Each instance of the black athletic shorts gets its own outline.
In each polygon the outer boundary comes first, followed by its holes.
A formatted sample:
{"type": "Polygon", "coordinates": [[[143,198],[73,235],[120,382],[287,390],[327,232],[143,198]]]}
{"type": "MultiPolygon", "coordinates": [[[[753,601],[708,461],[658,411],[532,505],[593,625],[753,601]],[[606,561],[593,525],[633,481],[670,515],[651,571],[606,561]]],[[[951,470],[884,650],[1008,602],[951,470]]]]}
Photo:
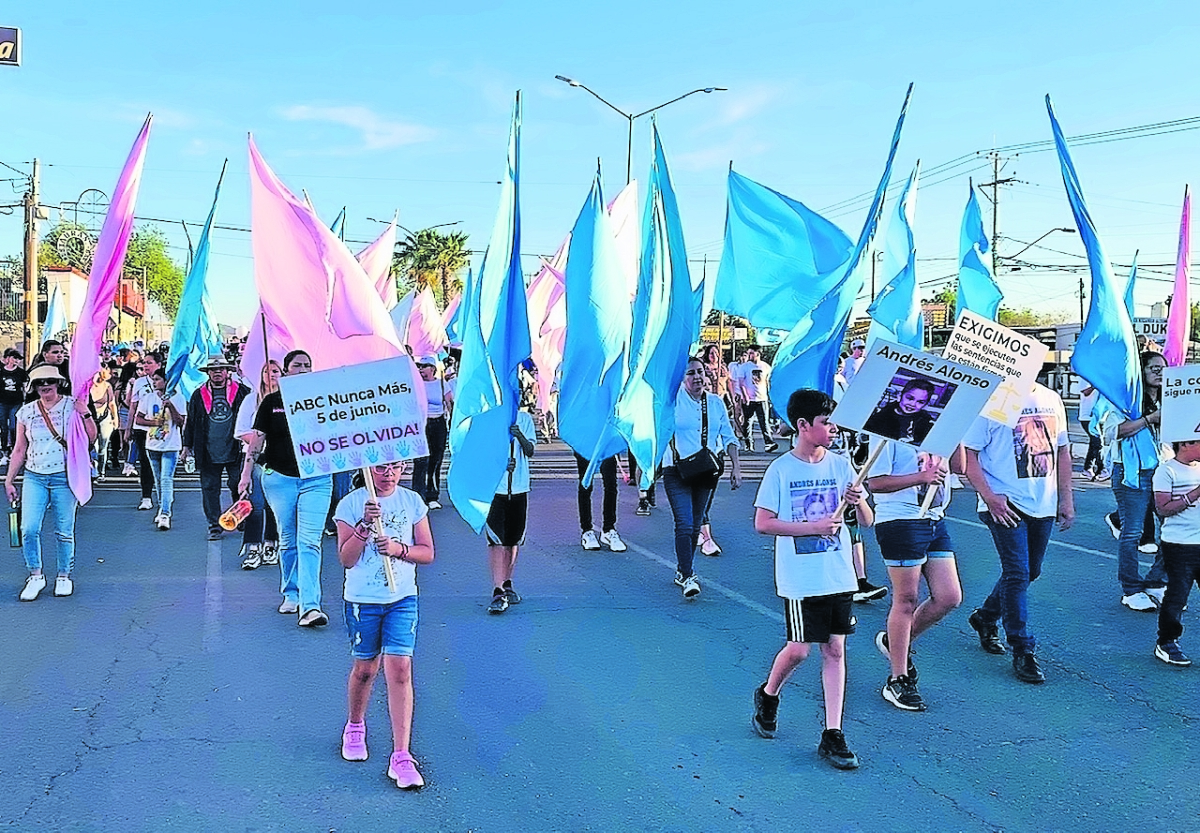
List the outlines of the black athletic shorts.
{"type": "Polygon", "coordinates": [[[526,529],[528,502],[528,492],[523,492],[510,495],[499,494],[495,495],[491,504],[485,527],[486,534],[489,545],[511,547],[523,545],[526,529]]]}
{"type": "Polygon", "coordinates": [[[855,622],[852,612],[853,592],[842,593],[798,599],[784,599],[786,635],[787,641],[803,643],[827,643],[832,635],[847,635],[855,632],[855,622]]]}

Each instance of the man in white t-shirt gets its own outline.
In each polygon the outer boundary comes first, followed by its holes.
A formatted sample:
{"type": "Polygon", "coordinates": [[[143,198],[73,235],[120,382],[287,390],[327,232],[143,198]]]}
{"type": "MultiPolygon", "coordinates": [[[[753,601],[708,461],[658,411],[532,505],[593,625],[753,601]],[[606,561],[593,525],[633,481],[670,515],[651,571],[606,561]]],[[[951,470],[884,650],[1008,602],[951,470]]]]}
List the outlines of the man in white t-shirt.
{"type": "Polygon", "coordinates": [[[766,412],[768,407],[769,380],[771,371],[771,366],[761,360],[758,345],[752,345],[747,348],[746,360],[739,368],[737,385],[743,405],[742,431],[748,451],[753,451],[753,442],[751,430],[751,421],[756,415],[763,438],[765,452],[772,452],[778,449],[778,445],[772,440],[767,424],[766,412]]]}
{"type": "Polygon", "coordinates": [[[1002,622],[1013,655],[1013,668],[1018,681],[1041,684],[1046,679],[1035,656],[1035,640],[1027,629],[1029,584],[1038,578],[1056,517],[1061,531],[1070,528],[1074,518],[1071,460],[1065,411],[1059,395],[1037,383],[1026,399],[1016,427],[978,416],[962,442],[967,451],[966,474],[977,491],[979,516],[990,530],[1000,558],[1002,572],[990,595],[967,621],[978,634],[982,648],[993,655],[1006,653],[998,637],[997,622],[1002,622]]]}

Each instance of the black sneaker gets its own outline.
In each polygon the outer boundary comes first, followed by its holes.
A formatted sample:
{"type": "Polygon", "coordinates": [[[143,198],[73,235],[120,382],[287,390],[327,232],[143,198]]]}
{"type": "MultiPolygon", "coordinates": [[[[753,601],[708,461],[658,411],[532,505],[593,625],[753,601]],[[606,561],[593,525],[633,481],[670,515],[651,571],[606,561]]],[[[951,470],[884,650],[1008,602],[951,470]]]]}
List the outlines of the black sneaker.
{"type": "Polygon", "coordinates": [[[645,498],[640,498],[636,509],[635,514],[639,516],[648,516],[651,514],[649,501],[645,498]]]}
{"type": "Polygon", "coordinates": [[[754,690],[754,713],[752,717],[752,726],[757,734],[764,738],[774,738],[777,727],[777,714],[780,697],[765,694],[765,686],[760,686],[754,690]]]}
{"type": "Polygon", "coordinates": [[[496,615],[504,613],[508,608],[510,603],[505,593],[501,590],[497,590],[493,596],[492,600],[487,609],[487,613],[496,615]]]}
{"type": "Polygon", "coordinates": [[[769,454],[778,450],[779,446],[776,442],[772,441],[764,446],[764,451],[769,454]]]}
{"type": "Polygon", "coordinates": [[[1035,684],[1045,683],[1045,677],[1034,654],[1029,653],[1013,655],[1013,665],[1014,673],[1018,680],[1028,683],[1035,684]]]}
{"type": "Polygon", "coordinates": [[[858,578],[858,590],[853,593],[853,601],[859,603],[863,603],[884,598],[888,592],[888,588],[874,585],[865,578],[858,578]]]}
{"type": "Polygon", "coordinates": [[[988,622],[984,620],[981,610],[977,609],[969,616],[968,623],[978,634],[981,648],[989,654],[1000,655],[1006,654],[1007,650],[999,638],[999,630],[995,622],[988,622]]]}
{"type": "Polygon", "coordinates": [[[884,699],[898,708],[903,710],[914,711],[924,711],[927,707],[917,689],[915,682],[905,674],[899,677],[890,677],[881,692],[884,699]]]}
{"type": "Polygon", "coordinates": [[[1154,656],[1163,662],[1170,665],[1183,667],[1190,666],[1192,662],[1189,657],[1184,654],[1176,642],[1174,641],[1168,643],[1156,645],[1154,652],[1154,656]]]}
{"type": "Polygon", "coordinates": [[[522,598],[513,588],[511,582],[507,582],[503,588],[503,594],[509,606],[521,604],[522,598]]]}
{"type": "Polygon", "coordinates": [[[818,749],[818,755],[822,758],[828,760],[831,765],[839,769],[853,769],[859,767],[859,761],[856,755],[848,749],[842,730],[838,729],[827,729],[823,731],[818,749]]]}
{"type": "Polygon", "coordinates": [[[1121,531],[1119,516],[1117,512],[1111,512],[1103,516],[1104,521],[1106,525],[1115,539],[1119,539],[1121,531]]]}
{"type": "MultiPolygon", "coordinates": [[[[890,650],[888,640],[888,636],[886,631],[879,631],[876,636],[875,643],[877,648],[884,657],[890,661],[890,650]]],[[[912,658],[912,648],[910,643],[909,653],[907,660],[907,671],[906,675],[911,682],[915,685],[920,677],[912,658]]]]}

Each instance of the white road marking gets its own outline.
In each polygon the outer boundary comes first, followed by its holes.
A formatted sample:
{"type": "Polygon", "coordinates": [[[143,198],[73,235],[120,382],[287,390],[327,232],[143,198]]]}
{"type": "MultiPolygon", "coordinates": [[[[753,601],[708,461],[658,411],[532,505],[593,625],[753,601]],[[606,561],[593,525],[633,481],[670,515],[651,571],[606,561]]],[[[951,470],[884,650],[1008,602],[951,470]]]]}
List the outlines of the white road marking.
{"type": "Polygon", "coordinates": [[[204,618],[202,645],[204,653],[212,653],[218,649],[221,624],[221,615],[223,603],[223,592],[221,562],[222,549],[221,541],[209,541],[208,546],[205,587],[204,618]]]}

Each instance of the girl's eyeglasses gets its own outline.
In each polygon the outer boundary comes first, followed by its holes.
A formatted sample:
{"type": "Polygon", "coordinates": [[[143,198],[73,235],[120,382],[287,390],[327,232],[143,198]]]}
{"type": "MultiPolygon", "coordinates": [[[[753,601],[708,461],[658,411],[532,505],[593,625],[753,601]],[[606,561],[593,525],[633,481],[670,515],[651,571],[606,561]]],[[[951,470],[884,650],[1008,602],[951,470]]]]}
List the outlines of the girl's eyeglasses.
{"type": "Polygon", "coordinates": [[[379,474],[384,474],[390,472],[402,472],[404,467],[404,462],[395,462],[387,464],[374,466],[371,467],[373,472],[379,474]]]}

